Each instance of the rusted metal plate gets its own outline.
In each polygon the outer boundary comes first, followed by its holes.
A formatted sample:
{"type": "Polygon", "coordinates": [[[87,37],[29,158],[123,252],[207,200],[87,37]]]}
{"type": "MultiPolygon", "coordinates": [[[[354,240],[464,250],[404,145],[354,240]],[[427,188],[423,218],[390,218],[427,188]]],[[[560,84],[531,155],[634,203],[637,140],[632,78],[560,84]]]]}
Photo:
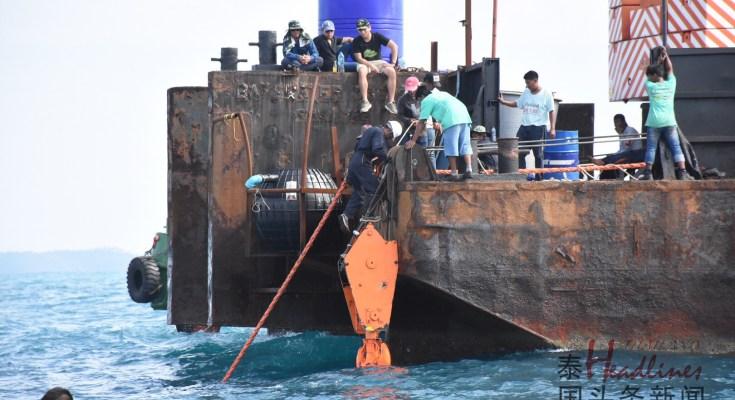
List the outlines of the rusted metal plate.
{"type": "Polygon", "coordinates": [[[168,320],[169,324],[204,324],[207,319],[207,209],[209,154],[209,129],[206,87],[182,87],[168,89],[168,218],[167,227],[170,241],[169,266],[170,274],[168,320]]]}
{"type": "MultiPolygon", "coordinates": [[[[359,113],[360,97],[356,73],[319,73],[303,72],[296,74],[263,71],[231,72],[216,71],[209,74],[212,97],[212,114],[214,118],[226,113],[243,111],[251,113],[253,117],[252,138],[255,155],[255,172],[260,173],[281,169],[301,167],[304,135],[309,106],[309,100],[316,77],[320,78],[314,107],[309,158],[309,168],[317,168],[334,175],[333,166],[331,130],[333,126],[337,128],[340,157],[344,162],[344,155],[353,150],[361,125],[368,123],[376,125],[384,123],[391,115],[383,108],[387,94],[385,77],[374,76],[369,79],[369,97],[374,107],[367,113],[359,113]]],[[[397,98],[402,92],[400,82],[410,75],[401,73],[398,80],[397,98]]]]}
{"type": "MultiPolygon", "coordinates": [[[[210,105],[210,119],[213,123],[210,180],[210,193],[212,306],[211,323],[225,325],[254,325],[267,304],[262,302],[263,292],[279,285],[298,254],[294,252],[264,255],[264,247],[253,232],[251,208],[254,194],[248,194],[242,183],[253,173],[274,173],[282,169],[299,169],[303,167],[305,138],[311,95],[315,92],[307,166],[322,170],[335,177],[343,175],[343,171],[335,171],[335,165],[344,166],[344,155],[352,150],[363,123],[382,124],[389,116],[383,107],[386,94],[385,78],[373,77],[370,81],[370,97],[374,104],[370,113],[359,113],[359,93],[356,74],[318,73],[305,73],[294,74],[264,71],[217,71],[209,73],[210,105]],[[229,112],[246,114],[247,136],[230,122],[218,121],[229,112]],[[248,139],[253,151],[252,161],[245,145],[248,139]],[[333,155],[335,146],[340,154],[333,155]],[[251,160],[254,169],[249,171],[251,160]]],[[[339,313],[333,313],[333,292],[341,296],[341,288],[336,273],[336,261],[345,240],[339,232],[335,219],[331,219],[327,228],[317,241],[307,262],[288,292],[310,302],[299,306],[313,309],[315,314],[296,318],[290,329],[304,328],[349,331],[349,316],[342,300],[338,303],[339,313]],[[314,295],[314,291],[322,291],[323,296],[314,295]],[[319,269],[313,265],[328,266],[319,269]]],[[[290,327],[276,310],[267,326],[290,327]]]]}
{"type": "Polygon", "coordinates": [[[241,318],[247,307],[249,280],[244,267],[245,255],[245,245],[249,242],[247,193],[243,183],[252,175],[246,149],[249,138],[239,127],[238,120],[227,120],[212,124],[210,177],[209,215],[210,221],[209,240],[212,252],[209,270],[210,287],[209,291],[210,301],[209,324],[229,325],[241,318]]]}
{"type": "Polygon", "coordinates": [[[626,349],[718,353],[735,352],[735,319],[731,318],[735,300],[735,201],[735,181],[722,181],[702,181],[535,183],[475,181],[470,183],[420,182],[404,184],[399,194],[398,237],[402,277],[416,280],[545,338],[556,345],[571,348],[586,348],[589,338],[604,346],[610,338],[626,349]]]}

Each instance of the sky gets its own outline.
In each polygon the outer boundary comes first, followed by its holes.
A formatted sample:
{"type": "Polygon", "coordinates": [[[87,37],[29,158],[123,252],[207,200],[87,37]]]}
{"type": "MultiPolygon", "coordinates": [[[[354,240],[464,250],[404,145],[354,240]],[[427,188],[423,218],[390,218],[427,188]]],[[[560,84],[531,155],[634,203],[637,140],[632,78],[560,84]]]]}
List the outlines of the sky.
{"type": "MultiPolygon", "coordinates": [[[[207,86],[207,72],[220,67],[209,58],[219,56],[220,47],[239,47],[240,57],[257,62],[257,48],[248,46],[261,30],[276,30],[280,38],[291,19],[300,19],[307,32],[318,34],[318,0],[277,1],[95,0],[0,0],[0,251],[40,251],[115,248],[135,253],[146,251],[154,234],[165,227],[167,204],[166,89],[177,86],[207,86]]],[[[539,72],[541,84],[566,102],[596,104],[596,135],[612,134],[612,115],[623,111],[632,126],[640,126],[640,103],[609,103],[607,98],[608,4],[606,0],[499,0],[497,46],[503,90],[523,90],[523,74],[531,68],[539,72]]],[[[429,68],[430,41],[439,41],[439,69],[453,69],[464,61],[463,5],[462,1],[404,0],[404,57],[408,65],[429,68]]],[[[491,56],[492,0],[473,1],[473,61],[491,56]]],[[[240,64],[240,70],[250,70],[251,64],[240,64]]]]}

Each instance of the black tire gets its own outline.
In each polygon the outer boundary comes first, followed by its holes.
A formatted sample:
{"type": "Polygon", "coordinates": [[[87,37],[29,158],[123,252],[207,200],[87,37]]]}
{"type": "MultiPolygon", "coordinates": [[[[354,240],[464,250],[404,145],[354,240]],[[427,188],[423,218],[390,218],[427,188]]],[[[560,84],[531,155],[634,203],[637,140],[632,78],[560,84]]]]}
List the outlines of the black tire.
{"type": "Polygon", "coordinates": [[[152,301],[160,291],[161,287],[160,270],[153,258],[149,257],[136,257],[130,261],[127,273],[127,285],[129,294],[132,300],[138,303],[148,303],[152,301]]]}

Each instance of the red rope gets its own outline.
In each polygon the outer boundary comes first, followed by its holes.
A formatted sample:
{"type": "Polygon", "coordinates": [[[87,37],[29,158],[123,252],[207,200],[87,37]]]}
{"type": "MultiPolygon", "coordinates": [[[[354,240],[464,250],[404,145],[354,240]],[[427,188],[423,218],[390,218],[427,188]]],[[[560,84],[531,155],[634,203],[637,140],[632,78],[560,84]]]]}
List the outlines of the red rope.
{"type": "Polygon", "coordinates": [[[254,329],[249,338],[240,351],[222,380],[222,383],[226,383],[230,378],[232,374],[239,364],[265,322],[279,300],[281,298],[290,282],[299,268],[306,255],[312,246],[316,238],[325,224],[328,218],[335,208],[338,201],[341,197],[346,187],[346,180],[344,180],[337,191],[332,201],[323,215],[319,223],[308,241],[279,289],[271,302],[254,329]]]}
{"type": "MultiPolygon", "coordinates": [[[[639,169],[645,167],[646,163],[640,162],[642,163],[616,164],[609,164],[600,166],[596,165],[583,165],[575,167],[538,168],[533,168],[519,169],[518,173],[543,173],[564,172],[593,171],[597,170],[601,171],[627,169],[639,169]]],[[[452,172],[449,170],[436,170],[437,175],[448,175],[452,172]]],[[[481,171],[480,174],[490,175],[496,172],[492,170],[481,171]]]]}
{"type": "Polygon", "coordinates": [[[596,171],[594,170],[603,171],[609,170],[632,169],[637,169],[645,167],[646,163],[640,162],[642,163],[616,164],[609,164],[600,166],[596,165],[585,165],[574,167],[537,168],[518,169],[520,173],[541,173],[566,172],[589,171],[596,171]]]}

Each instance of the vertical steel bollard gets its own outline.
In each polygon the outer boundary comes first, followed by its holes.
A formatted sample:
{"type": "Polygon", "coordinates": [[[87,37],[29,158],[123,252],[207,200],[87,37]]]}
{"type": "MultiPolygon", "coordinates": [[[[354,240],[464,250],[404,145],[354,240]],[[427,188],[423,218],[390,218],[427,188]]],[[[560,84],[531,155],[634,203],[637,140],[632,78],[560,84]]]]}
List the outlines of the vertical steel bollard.
{"type": "Polygon", "coordinates": [[[518,172],[518,138],[497,138],[498,148],[498,173],[513,173],[518,172]]]}
{"type": "Polygon", "coordinates": [[[252,68],[256,70],[267,70],[272,69],[279,64],[278,63],[276,53],[276,49],[279,45],[277,42],[276,31],[259,31],[258,36],[258,42],[250,42],[248,45],[258,47],[259,51],[259,64],[252,68]]]}
{"type": "Polygon", "coordinates": [[[222,71],[237,71],[237,64],[240,62],[247,62],[247,59],[238,59],[238,48],[224,47],[226,48],[221,48],[221,54],[220,58],[211,58],[211,61],[217,61],[221,63],[221,67],[220,67],[222,71]]]}

